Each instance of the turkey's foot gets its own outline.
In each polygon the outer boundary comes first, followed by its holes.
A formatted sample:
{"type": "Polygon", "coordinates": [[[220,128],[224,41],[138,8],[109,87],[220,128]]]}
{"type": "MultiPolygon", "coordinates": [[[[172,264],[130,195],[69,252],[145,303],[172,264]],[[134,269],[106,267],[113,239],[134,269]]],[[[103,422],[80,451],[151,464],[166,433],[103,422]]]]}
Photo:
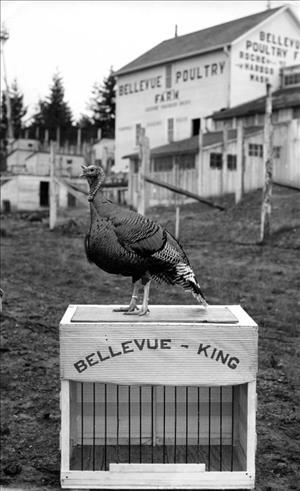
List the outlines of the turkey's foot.
{"type": "Polygon", "coordinates": [[[121,312],[129,314],[136,313],[133,311],[138,310],[139,310],[137,306],[135,306],[131,307],[130,305],[126,307],[113,308],[113,312],[121,312]]]}
{"type": "Polygon", "coordinates": [[[132,296],[129,306],[125,307],[121,307],[113,309],[114,312],[121,312],[128,313],[132,313],[136,310],[139,310],[137,304],[137,296],[132,296]]]}
{"type": "Polygon", "coordinates": [[[137,309],[137,311],[128,311],[124,312],[124,315],[137,315],[142,316],[147,314],[150,313],[150,312],[149,308],[146,308],[146,309],[142,307],[141,309],[137,309]]]}

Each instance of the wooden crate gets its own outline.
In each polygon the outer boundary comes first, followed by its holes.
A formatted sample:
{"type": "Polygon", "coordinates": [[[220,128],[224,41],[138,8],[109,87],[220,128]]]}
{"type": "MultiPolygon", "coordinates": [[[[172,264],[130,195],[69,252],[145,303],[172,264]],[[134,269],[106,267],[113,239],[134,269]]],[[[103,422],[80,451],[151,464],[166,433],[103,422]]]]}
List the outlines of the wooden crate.
{"type": "Polygon", "coordinates": [[[156,489],[254,489],[256,434],[255,429],[257,353],[257,325],[240,306],[212,306],[205,311],[196,306],[151,306],[151,314],[145,317],[129,316],[113,312],[113,306],[83,306],[69,305],[60,325],[61,385],[61,482],[62,488],[127,489],[141,488],[156,489]]]}

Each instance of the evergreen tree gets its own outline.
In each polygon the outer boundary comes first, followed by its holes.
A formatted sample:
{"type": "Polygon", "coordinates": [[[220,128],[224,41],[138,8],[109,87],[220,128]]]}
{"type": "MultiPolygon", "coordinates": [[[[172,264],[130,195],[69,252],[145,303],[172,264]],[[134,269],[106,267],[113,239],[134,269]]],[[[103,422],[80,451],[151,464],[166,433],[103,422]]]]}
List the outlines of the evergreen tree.
{"type": "Polygon", "coordinates": [[[14,138],[17,139],[21,137],[21,131],[24,126],[22,119],[27,112],[27,108],[24,107],[24,97],[20,90],[16,78],[11,87],[10,95],[11,103],[11,110],[12,114],[11,114],[14,138]]]}
{"type": "Polygon", "coordinates": [[[89,108],[92,112],[92,119],[96,128],[101,128],[103,137],[114,138],[115,134],[115,90],[116,80],[111,67],[108,77],[104,78],[102,85],[96,84],[93,86],[91,102],[89,108]]]}
{"type": "MultiPolygon", "coordinates": [[[[17,139],[21,137],[21,131],[24,126],[22,119],[27,112],[27,108],[24,107],[24,97],[20,90],[16,79],[11,85],[10,92],[11,118],[11,121],[13,133],[13,137],[17,139]]],[[[0,133],[1,139],[6,140],[8,137],[8,119],[7,98],[7,94],[3,92],[2,94],[1,109],[1,122],[0,133]]]]}
{"type": "Polygon", "coordinates": [[[67,139],[72,127],[72,113],[68,104],[65,100],[65,92],[62,79],[58,72],[53,75],[53,82],[50,88],[50,93],[45,100],[39,100],[37,113],[34,117],[33,126],[39,126],[43,129],[48,129],[50,139],[55,139],[57,128],[60,128],[61,142],[67,139]]]}

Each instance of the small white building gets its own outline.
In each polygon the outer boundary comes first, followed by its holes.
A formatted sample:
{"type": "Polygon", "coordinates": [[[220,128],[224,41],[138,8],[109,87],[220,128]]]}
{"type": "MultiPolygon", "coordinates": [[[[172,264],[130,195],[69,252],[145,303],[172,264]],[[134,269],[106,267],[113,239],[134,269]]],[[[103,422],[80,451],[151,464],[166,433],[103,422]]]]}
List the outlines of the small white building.
{"type": "Polygon", "coordinates": [[[99,166],[100,164],[108,175],[114,165],[115,161],[115,140],[108,138],[102,138],[95,142],[93,146],[95,161],[99,166]]]}
{"type": "Polygon", "coordinates": [[[152,148],[176,141],[186,139],[198,134],[200,129],[205,130],[206,117],[213,112],[232,107],[264,95],[267,82],[271,83],[274,91],[280,87],[280,69],[285,66],[298,64],[300,59],[300,23],[291,6],[285,5],[189,34],[165,40],[116,72],[117,80],[116,103],[116,169],[128,168],[128,159],[121,158],[136,151],[140,127],[144,127],[152,148]]]}
{"type": "MultiPolygon", "coordinates": [[[[48,143],[41,143],[37,140],[18,139],[12,142],[10,150],[7,159],[7,170],[1,178],[1,210],[6,211],[14,211],[23,210],[34,211],[49,207],[50,179],[50,147],[48,143]]],[[[87,184],[85,179],[80,179],[81,167],[85,161],[84,155],[74,146],[69,147],[65,146],[58,149],[55,155],[55,172],[58,177],[64,179],[70,184],[74,183],[75,187],[87,192],[87,184]]],[[[58,206],[62,208],[76,206],[78,201],[74,195],[62,184],[58,184],[58,206]]]]}

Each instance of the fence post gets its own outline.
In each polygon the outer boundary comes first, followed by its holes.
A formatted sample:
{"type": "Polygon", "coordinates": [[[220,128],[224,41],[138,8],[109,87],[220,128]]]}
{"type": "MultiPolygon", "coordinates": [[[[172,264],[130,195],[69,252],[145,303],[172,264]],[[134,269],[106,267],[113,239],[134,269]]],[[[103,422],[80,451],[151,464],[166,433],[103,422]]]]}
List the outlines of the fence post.
{"type": "Polygon", "coordinates": [[[201,191],[203,188],[202,178],[203,174],[204,157],[203,146],[203,131],[204,130],[200,129],[199,134],[198,144],[199,148],[198,163],[198,172],[197,181],[198,181],[197,192],[200,196],[202,194],[201,191]]]}
{"type": "Polygon", "coordinates": [[[144,128],[141,128],[139,138],[139,156],[138,179],[138,204],[137,209],[138,213],[144,215],[148,204],[148,197],[147,192],[148,190],[148,186],[144,178],[146,174],[148,174],[150,167],[150,151],[149,138],[146,136],[144,128]]]}
{"type": "Polygon", "coordinates": [[[265,238],[270,235],[271,221],[271,208],[272,186],[273,163],[272,160],[272,123],[271,119],[272,115],[272,103],[271,84],[268,83],[266,87],[266,104],[264,128],[264,144],[263,149],[264,171],[264,176],[263,197],[261,211],[260,242],[263,242],[265,238]]]}
{"type": "Polygon", "coordinates": [[[244,138],[243,123],[242,119],[238,119],[237,124],[237,167],[236,171],[235,194],[235,202],[236,204],[241,200],[243,192],[243,140],[244,138]]]}
{"type": "Polygon", "coordinates": [[[49,221],[49,226],[50,230],[53,230],[56,224],[57,216],[57,186],[55,178],[56,155],[56,145],[54,141],[51,141],[50,144],[50,198],[49,221]]]}

